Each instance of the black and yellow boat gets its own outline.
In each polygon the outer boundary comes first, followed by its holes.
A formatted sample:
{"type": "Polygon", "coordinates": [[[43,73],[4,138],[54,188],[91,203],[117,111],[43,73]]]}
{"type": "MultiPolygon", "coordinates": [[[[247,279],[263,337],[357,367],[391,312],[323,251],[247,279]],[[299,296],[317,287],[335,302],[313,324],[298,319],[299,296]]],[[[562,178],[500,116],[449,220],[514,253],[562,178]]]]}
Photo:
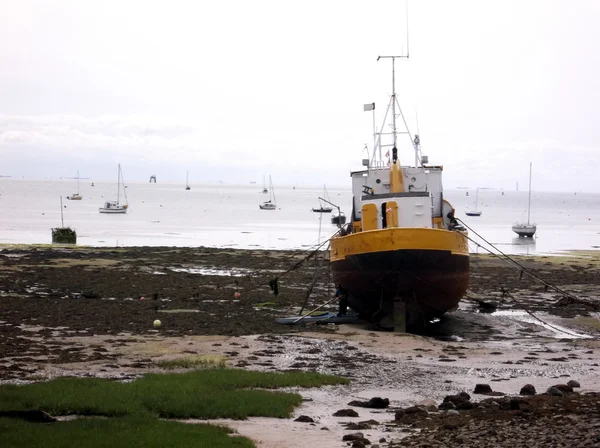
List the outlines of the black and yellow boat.
{"type": "MultiPolygon", "coordinates": [[[[351,173],[353,193],[352,213],[350,221],[330,241],[330,261],[334,282],[347,294],[350,307],[366,319],[384,328],[398,327],[409,328],[418,327],[456,307],[467,289],[469,277],[469,257],[466,233],[454,217],[454,208],[444,198],[442,184],[442,166],[427,165],[427,157],[421,154],[419,135],[412,138],[406,128],[415,157],[415,166],[401,166],[398,158],[396,116],[402,116],[394,89],[388,108],[393,118],[392,133],[374,132],[376,142],[372,159],[362,159],[365,169],[351,173]],[[383,146],[392,146],[392,158],[384,161],[381,156],[383,146]],[[382,145],[382,135],[393,135],[393,143],[382,145]]],[[[365,110],[374,110],[374,104],[365,105],[365,110]]]]}

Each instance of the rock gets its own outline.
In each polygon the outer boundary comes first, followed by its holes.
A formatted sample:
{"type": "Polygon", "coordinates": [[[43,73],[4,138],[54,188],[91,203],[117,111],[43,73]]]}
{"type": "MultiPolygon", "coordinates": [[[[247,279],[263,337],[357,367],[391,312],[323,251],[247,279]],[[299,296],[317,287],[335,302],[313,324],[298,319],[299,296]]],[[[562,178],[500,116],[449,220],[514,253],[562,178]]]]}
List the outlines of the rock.
{"type": "Polygon", "coordinates": [[[460,403],[471,400],[469,394],[468,394],[464,392],[460,392],[462,393],[455,395],[446,396],[443,401],[444,403],[449,402],[451,402],[456,406],[460,403]]]}
{"type": "Polygon", "coordinates": [[[395,421],[399,421],[403,419],[403,418],[406,414],[404,410],[399,410],[395,412],[395,421]]]}
{"type": "Polygon", "coordinates": [[[567,385],[571,387],[572,388],[580,388],[580,383],[578,381],[574,380],[571,380],[567,382],[567,385]]]}
{"type": "Polygon", "coordinates": [[[366,408],[381,409],[385,408],[389,406],[389,398],[374,397],[367,401],[361,401],[355,400],[348,403],[348,406],[364,407],[366,408]]]}
{"type": "Polygon", "coordinates": [[[311,417],[303,415],[300,416],[293,421],[299,422],[303,422],[314,423],[314,421],[311,417]]]}
{"type": "Polygon", "coordinates": [[[555,387],[549,387],[547,391],[546,392],[548,395],[561,397],[564,395],[562,391],[561,391],[555,387]]]}
{"type": "Polygon", "coordinates": [[[86,291],[82,291],[81,295],[82,297],[91,299],[100,298],[100,294],[97,292],[93,290],[88,290],[86,291]]]}
{"type": "Polygon", "coordinates": [[[386,442],[386,438],[383,437],[379,439],[379,443],[384,443],[386,442]]]}
{"type": "Polygon", "coordinates": [[[492,392],[492,388],[487,384],[476,384],[476,385],[473,392],[475,394],[485,394],[490,393],[492,392]]]}
{"type": "Polygon", "coordinates": [[[558,384],[553,386],[551,386],[559,390],[564,393],[571,393],[573,392],[573,388],[570,386],[566,384],[558,384]]]}
{"type": "Polygon", "coordinates": [[[453,410],[448,410],[447,414],[450,415],[460,415],[460,412],[456,410],[452,409],[453,410]]]}
{"type": "Polygon", "coordinates": [[[425,409],[419,406],[412,406],[410,407],[405,409],[404,412],[407,414],[420,414],[427,415],[428,413],[425,409]]]}
{"type": "Polygon", "coordinates": [[[340,417],[358,417],[359,415],[357,412],[352,409],[344,409],[336,411],[333,415],[333,416],[340,417]]]}
{"type": "Polygon", "coordinates": [[[440,404],[438,407],[439,410],[448,410],[455,409],[456,406],[455,405],[452,401],[448,401],[440,404]]]}
{"type": "Polygon", "coordinates": [[[456,405],[456,409],[459,410],[469,410],[474,408],[475,406],[472,402],[468,401],[464,401],[456,405]]]}
{"type": "Polygon", "coordinates": [[[360,432],[356,432],[356,433],[347,434],[343,436],[342,441],[349,441],[360,440],[364,439],[364,434],[360,432]]]}
{"type": "Polygon", "coordinates": [[[366,440],[364,439],[362,440],[357,440],[353,441],[352,445],[350,446],[353,448],[364,448],[366,445],[363,440],[366,440]]]}
{"type": "Polygon", "coordinates": [[[520,391],[520,395],[536,395],[536,390],[534,386],[530,384],[526,384],[526,385],[522,387],[520,391]]]}

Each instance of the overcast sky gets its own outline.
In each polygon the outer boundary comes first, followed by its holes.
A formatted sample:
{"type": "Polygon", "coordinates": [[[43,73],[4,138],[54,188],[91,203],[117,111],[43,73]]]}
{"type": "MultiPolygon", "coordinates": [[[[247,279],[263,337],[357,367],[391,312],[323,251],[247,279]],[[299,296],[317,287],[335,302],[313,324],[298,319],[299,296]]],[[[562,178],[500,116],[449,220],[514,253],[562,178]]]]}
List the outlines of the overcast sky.
{"type": "MultiPolygon", "coordinates": [[[[376,61],[378,55],[396,55],[406,53],[406,8],[404,0],[386,1],[318,0],[289,1],[67,0],[0,0],[0,174],[18,177],[53,178],[74,176],[79,168],[82,177],[110,180],[116,176],[116,163],[122,163],[126,181],[145,180],[154,172],[160,181],[185,181],[185,171],[190,170],[190,181],[261,182],[263,174],[273,174],[273,183],[350,186],[349,171],[359,169],[365,143],[372,145],[372,117],[362,106],[374,101],[379,123],[391,94],[391,61],[376,61]]],[[[410,59],[396,62],[398,96],[412,133],[417,131],[417,116],[423,151],[432,163],[444,165],[445,188],[464,186],[512,189],[527,182],[529,162],[533,162],[533,188],[539,191],[600,191],[597,171],[600,166],[600,1],[419,0],[409,1],[410,59]]],[[[405,146],[400,153],[402,163],[412,163],[413,155],[405,146]]]]}

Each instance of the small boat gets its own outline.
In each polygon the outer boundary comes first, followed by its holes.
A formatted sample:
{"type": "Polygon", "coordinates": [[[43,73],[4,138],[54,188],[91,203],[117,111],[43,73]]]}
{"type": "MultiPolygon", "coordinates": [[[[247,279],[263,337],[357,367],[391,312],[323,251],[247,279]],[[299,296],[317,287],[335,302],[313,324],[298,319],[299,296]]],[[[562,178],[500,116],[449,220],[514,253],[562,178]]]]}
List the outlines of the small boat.
{"type": "Polygon", "coordinates": [[[468,216],[472,216],[475,217],[481,216],[482,212],[483,211],[478,210],[478,190],[480,189],[476,189],[475,202],[475,206],[474,210],[468,210],[464,213],[468,216]]]}
{"type": "Polygon", "coordinates": [[[530,221],[531,195],[531,179],[532,163],[530,162],[529,184],[528,203],[528,214],[527,223],[517,223],[512,226],[513,232],[517,233],[520,238],[533,238],[536,232],[537,228],[536,224],[531,224],[530,221]]]}
{"type": "MultiPolygon", "coordinates": [[[[320,200],[320,206],[317,208],[312,208],[312,211],[318,213],[331,213],[333,209],[332,207],[325,205],[320,200]]],[[[329,196],[325,184],[324,187],[323,198],[329,202],[330,202],[329,196]]]]}
{"type": "Polygon", "coordinates": [[[335,225],[341,226],[345,224],[347,219],[345,214],[342,211],[332,214],[331,219],[331,223],[335,225]]]}
{"type": "MultiPolygon", "coordinates": [[[[378,133],[374,128],[374,146],[368,158],[362,160],[363,169],[351,172],[352,186],[352,211],[348,223],[330,239],[330,265],[333,282],[347,291],[349,307],[379,328],[388,330],[409,331],[417,330],[448,311],[456,308],[467,289],[469,280],[469,256],[467,235],[454,216],[455,210],[445,198],[442,183],[443,166],[429,164],[427,156],[422,155],[419,135],[412,136],[407,127],[397,130],[396,125],[397,117],[403,116],[395,92],[394,56],[388,56],[392,61],[392,93],[386,114],[392,125],[384,120],[378,133]],[[410,140],[410,147],[414,152],[414,165],[401,166],[396,139],[405,134],[410,140]],[[384,155],[385,147],[393,148],[384,155]]],[[[374,105],[365,105],[365,111],[374,109],[374,105]]]]}
{"type": "Polygon", "coordinates": [[[99,208],[99,213],[118,214],[126,214],[128,207],[127,198],[125,188],[123,188],[125,200],[125,203],[121,204],[120,201],[120,194],[121,184],[123,184],[122,173],[121,168],[119,163],[118,168],[118,173],[117,196],[117,201],[106,201],[103,207],[99,208]]]}
{"type": "Polygon", "coordinates": [[[72,200],[81,200],[82,198],[82,197],[79,192],[80,191],[79,186],[80,182],[79,181],[80,177],[79,176],[79,169],[77,172],[77,192],[70,196],[67,196],[67,199],[72,200]]]}
{"type": "Polygon", "coordinates": [[[52,243],[67,244],[76,244],[77,236],[76,231],[68,227],[64,227],[63,206],[62,200],[62,196],[60,197],[61,211],[61,227],[53,228],[51,229],[52,235],[52,243]]]}
{"type": "Polygon", "coordinates": [[[186,171],[186,185],[185,190],[191,190],[191,187],[189,185],[189,171],[186,171]]]}
{"type": "Polygon", "coordinates": [[[272,182],[271,176],[269,176],[269,189],[270,199],[262,204],[258,205],[261,210],[276,210],[276,207],[277,208],[275,195],[273,187],[272,182]]]}

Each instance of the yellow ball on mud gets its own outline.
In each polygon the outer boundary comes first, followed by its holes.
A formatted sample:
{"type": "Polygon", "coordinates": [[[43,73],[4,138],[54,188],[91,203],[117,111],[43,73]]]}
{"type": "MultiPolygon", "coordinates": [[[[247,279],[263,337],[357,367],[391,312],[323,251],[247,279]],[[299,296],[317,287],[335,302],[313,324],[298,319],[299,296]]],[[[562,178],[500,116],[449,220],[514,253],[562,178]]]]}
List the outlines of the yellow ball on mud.
{"type": "Polygon", "coordinates": [[[161,321],[157,319],[155,321],[154,319],[153,325],[156,329],[157,328],[161,326],[161,321]]]}

